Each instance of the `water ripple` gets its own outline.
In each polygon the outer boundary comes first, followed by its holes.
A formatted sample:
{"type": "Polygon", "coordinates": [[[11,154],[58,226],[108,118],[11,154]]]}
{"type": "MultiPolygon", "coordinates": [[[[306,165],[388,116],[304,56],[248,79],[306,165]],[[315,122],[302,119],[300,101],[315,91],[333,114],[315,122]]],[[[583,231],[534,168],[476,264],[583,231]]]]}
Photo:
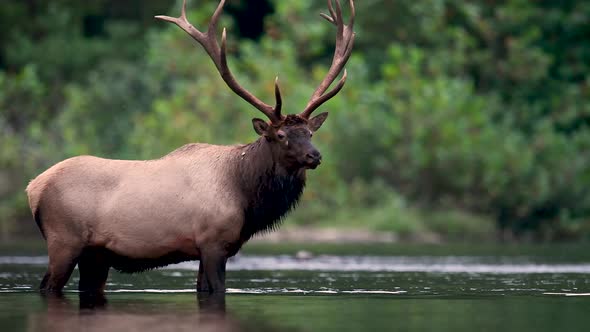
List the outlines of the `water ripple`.
{"type": "MultiPolygon", "coordinates": [[[[299,260],[292,256],[239,256],[229,259],[227,269],[235,271],[336,271],[349,272],[359,271],[376,272],[418,272],[451,274],[455,273],[496,274],[566,274],[590,274],[590,264],[586,263],[576,264],[566,264],[534,263],[522,258],[497,258],[492,262],[482,262],[482,257],[387,257],[365,256],[338,256],[322,255],[304,260],[299,260]]],[[[46,256],[0,256],[0,265],[46,265],[48,261],[46,256]]],[[[164,267],[165,269],[176,270],[198,270],[198,262],[185,262],[164,267]]]]}
{"type": "Polygon", "coordinates": [[[544,295],[550,295],[567,296],[590,296],[590,293],[561,293],[545,292],[544,295]]]}
{"type": "MultiPolygon", "coordinates": [[[[500,263],[477,263],[482,259],[478,257],[383,257],[361,256],[329,256],[319,256],[303,261],[290,256],[240,256],[229,260],[227,268],[231,270],[273,271],[282,270],[322,271],[337,271],[352,272],[357,271],[380,272],[417,272],[440,273],[475,273],[508,274],[575,273],[585,274],[590,272],[590,264],[543,264],[524,262],[520,258],[512,262],[504,258],[500,263]]],[[[186,262],[166,267],[170,269],[187,269],[194,270],[197,266],[196,262],[186,262]]]]}
{"type": "MultiPolygon", "coordinates": [[[[408,293],[405,291],[371,290],[358,289],[352,290],[336,290],[332,289],[326,290],[287,289],[287,288],[278,289],[270,288],[266,289],[256,288],[247,288],[243,289],[233,288],[228,288],[226,291],[227,294],[371,294],[394,295],[408,293]]],[[[189,289],[127,289],[107,290],[106,293],[195,293],[195,288],[189,289]]]]}

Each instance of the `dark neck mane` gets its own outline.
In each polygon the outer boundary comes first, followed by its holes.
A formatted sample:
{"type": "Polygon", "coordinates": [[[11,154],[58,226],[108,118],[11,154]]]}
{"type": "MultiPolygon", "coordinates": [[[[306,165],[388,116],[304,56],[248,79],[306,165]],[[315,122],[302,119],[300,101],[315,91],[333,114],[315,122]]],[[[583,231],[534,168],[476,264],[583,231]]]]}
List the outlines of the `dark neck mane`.
{"type": "Polygon", "coordinates": [[[246,197],[245,216],[244,225],[241,232],[241,237],[245,242],[257,233],[276,229],[285,215],[296,206],[305,185],[305,170],[288,171],[283,168],[274,160],[271,148],[267,142],[262,138],[257,141],[241,148],[240,151],[237,176],[246,197]]]}

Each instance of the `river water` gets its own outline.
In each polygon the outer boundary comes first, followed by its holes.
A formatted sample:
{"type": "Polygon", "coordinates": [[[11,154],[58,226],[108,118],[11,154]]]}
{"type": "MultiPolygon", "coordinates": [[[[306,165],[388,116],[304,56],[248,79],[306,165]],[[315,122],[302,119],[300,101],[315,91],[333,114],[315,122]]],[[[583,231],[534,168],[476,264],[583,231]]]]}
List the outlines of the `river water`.
{"type": "Polygon", "coordinates": [[[12,252],[0,256],[0,331],[80,330],[96,331],[367,331],[586,331],[590,325],[590,264],[588,247],[580,246],[552,251],[530,249],[523,253],[495,251],[448,253],[441,247],[419,250],[389,250],[376,246],[374,250],[362,250],[362,254],[356,254],[349,248],[328,250],[329,254],[323,254],[319,247],[309,259],[298,259],[293,255],[265,254],[263,250],[250,252],[232,259],[228,264],[227,295],[219,297],[197,297],[194,292],[197,263],[189,262],[143,273],[130,275],[111,272],[107,287],[106,304],[89,304],[76,293],[77,271],[72,276],[64,298],[43,298],[35,291],[45,271],[47,259],[44,255],[16,255],[12,252]]]}

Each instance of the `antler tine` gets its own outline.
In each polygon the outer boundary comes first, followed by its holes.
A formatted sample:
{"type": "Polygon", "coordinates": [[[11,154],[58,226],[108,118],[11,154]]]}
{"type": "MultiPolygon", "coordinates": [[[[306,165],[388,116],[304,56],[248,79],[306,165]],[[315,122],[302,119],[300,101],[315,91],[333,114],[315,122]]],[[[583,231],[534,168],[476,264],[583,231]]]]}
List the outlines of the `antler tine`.
{"type": "Polygon", "coordinates": [[[351,13],[350,21],[349,22],[349,26],[351,30],[352,31],[355,21],[356,12],[353,0],[349,0],[349,4],[351,13]]]}
{"type": "Polygon", "coordinates": [[[324,13],[320,13],[320,16],[327,20],[328,21],[333,24],[335,24],[335,23],[332,17],[324,13]]]}
{"type": "Polygon", "coordinates": [[[186,16],[186,0],[184,0],[180,18],[159,15],[154,17],[175,24],[187,33],[201,45],[211,58],[219,72],[222,78],[231,90],[263,113],[270,119],[271,123],[279,123],[282,119],[280,111],[282,103],[277,81],[275,84],[275,97],[277,106],[273,107],[263,102],[248,91],[239,84],[231,72],[227,64],[226,47],[226,29],[224,28],[222,33],[221,48],[219,45],[215,36],[217,25],[225,4],[225,0],[221,0],[210,20],[207,31],[204,33],[195,28],[188,20],[186,16]]]}
{"type": "Polygon", "coordinates": [[[342,77],[334,88],[328,92],[315,99],[310,103],[306,109],[301,115],[302,117],[309,118],[312,112],[325,102],[333,97],[344,87],[347,76],[347,72],[344,68],[344,72],[342,77]]]}
{"type": "Polygon", "coordinates": [[[280,118],[282,118],[281,112],[282,106],[282,99],[280,89],[278,82],[278,75],[275,80],[275,94],[276,104],[274,108],[275,112],[275,115],[280,118]]]}
{"type": "Polygon", "coordinates": [[[338,30],[337,34],[337,38],[339,38],[343,37],[344,26],[342,14],[342,10],[341,5],[339,0],[336,0],[336,14],[337,16],[335,18],[337,25],[338,30]]]}
{"type": "MultiPolygon", "coordinates": [[[[328,0],[328,7],[330,14],[333,19],[337,17],[337,15],[335,11],[334,12],[333,4],[332,0],[328,0]]],[[[334,20],[332,21],[335,23],[337,23],[334,20]]]]}
{"type": "Polygon", "coordinates": [[[183,3],[180,17],[179,18],[161,15],[155,16],[155,18],[176,24],[178,26],[200,43],[204,42],[206,36],[201,32],[192,26],[188,21],[186,17],[186,0],[184,0],[183,3]]]}
{"type": "Polygon", "coordinates": [[[208,30],[209,31],[213,31],[213,33],[215,33],[219,19],[223,10],[225,3],[226,0],[221,0],[212,17],[209,23],[208,30]]]}
{"type": "Polygon", "coordinates": [[[301,117],[308,118],[314,110],[315,110],[325,102],[335,96],[343,87],[346,81],[346,71],[345,69],[342,77],[334,88],[326,93],[331,84],[333,83],[344,67],[350,57],[354,43],[355,35],[353,29],[354,25],[355,11],[353,0],[349,0],[351,17],[347,26],[344,22],[340,0],[333,0],[337,3],[335,9],[332,0],[328,0],[328,7],[330,15],[322,13],[319,15],[337,27],[336,45],[331,66],[325,78],[314,92],[304,110],[300,115],[301,117]]]}

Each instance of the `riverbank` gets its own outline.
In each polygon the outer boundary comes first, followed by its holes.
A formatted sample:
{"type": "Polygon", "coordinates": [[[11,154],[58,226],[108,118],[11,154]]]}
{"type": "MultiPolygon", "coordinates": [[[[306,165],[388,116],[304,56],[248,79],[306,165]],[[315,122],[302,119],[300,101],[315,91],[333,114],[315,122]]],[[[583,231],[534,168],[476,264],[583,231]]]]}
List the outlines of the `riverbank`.
{"type": "Polygon", "coordinates": [[[346,243],[393,243],[406,242],[430,244],[438,244],[444,242],[440,235],[433,233],[422,233],[403,237],[394,232],[383,231],[379,232],[366,229],[345,229],[330,227],[309,227],[293,226],[291,227],[285,227],[278,230],[257,236],[250,241],[253,243],[323,243],[329,244],[346,243]]]}

